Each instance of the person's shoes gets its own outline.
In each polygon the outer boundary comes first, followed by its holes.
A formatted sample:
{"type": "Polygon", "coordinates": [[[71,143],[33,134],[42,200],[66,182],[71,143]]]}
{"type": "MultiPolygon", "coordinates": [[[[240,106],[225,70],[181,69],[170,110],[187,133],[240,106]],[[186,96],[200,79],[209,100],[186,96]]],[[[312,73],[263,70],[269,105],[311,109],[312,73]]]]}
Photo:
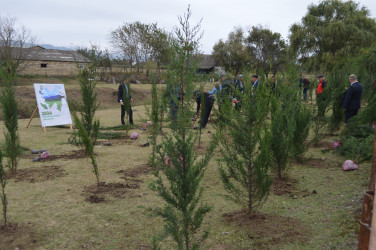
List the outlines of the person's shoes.
{"type": "Polygon", "coordinates": [[[192,129],[197,130],[198,130],[198,128],[200,127],[196,126],[192,129]]]}

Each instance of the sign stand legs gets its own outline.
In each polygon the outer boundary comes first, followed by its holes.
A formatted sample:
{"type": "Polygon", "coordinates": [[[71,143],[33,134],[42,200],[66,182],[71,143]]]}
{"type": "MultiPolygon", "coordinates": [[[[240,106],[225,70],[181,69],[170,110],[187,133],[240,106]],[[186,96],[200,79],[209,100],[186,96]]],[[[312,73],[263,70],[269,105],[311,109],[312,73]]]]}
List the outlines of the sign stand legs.
{"type": "Polygon", "coordinates": [[[33,112],[31,117],[26,127],[27,129],[32,120],[35,115],[35,114],[38,109],[38,105],[33,112]]]}

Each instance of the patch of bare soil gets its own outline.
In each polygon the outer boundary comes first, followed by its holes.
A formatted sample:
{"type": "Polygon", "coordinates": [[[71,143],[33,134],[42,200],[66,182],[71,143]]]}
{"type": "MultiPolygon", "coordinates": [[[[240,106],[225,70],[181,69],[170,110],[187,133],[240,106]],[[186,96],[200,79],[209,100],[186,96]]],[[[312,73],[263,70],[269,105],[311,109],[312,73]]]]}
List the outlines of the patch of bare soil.
{"type": "Polygon", "coordinates": [[[17,223],[8,223],[7,226],[0,226],[0,249],[34,249],[38,247],[38,238],[30,226],[21,225],[17,223]]]}
{"type": "Polygon", "coordinates": [[[64,161],[77,159],[86,158],[86,151],[84,150],[74,150],[70,152],[71,153],[60,155],[56,155],[50,154],[52,155],[48,158],[43,159],[41,158],[38,160],[41,162],[53,161],[59,159],[63,159],[64,161]]]}
{"type": "Polygon", "coordinates": [[[202,155],[206,153],[208,149],[209,144],[204,142],[201,142],[199,147],[198,145],[194,147],[195,151],[199,154],[197,155],[202,155]]]}
{"type": "Polygon", "coordinates": [[[298,164],[305,166],[315,168],[339,168],[341,167],[341,163],[339,162],[331,161],[325,158],[320,159],[316,158],[317,159],[312,159],[306,160],[298,164]]]}
{"type": "Polygon", "coordinates": [[[98,203],[105,202],[105,195],[109,195],[115,198],[119,199],[124,198],[131,188],[132,189],[137,189],[141,188],[139,184],[134,182],[130,183],[109,183],[101,182],[99,186],[95,185],[89,186],[84,188],[83,194],[86,198],[84,199],[88,202],[93,203],[98,203]]]}
{"type": "Polygon", "coordinates": [[[312,144],[312,147],[315,148],[330,148],[330,149],[332,148],[331,143],[330,141],[319,141],[317,144],[317,145],[312,144]]]}
{"type": "Polygon", "coordinates": [[[136,178],[141,175],[148,174],[152,169],[150,165],[148,164],[143,164],[139,166],[131,169],[124,170],[120,170],[115,173],[121,174],[123,179],[128,180],[129,180],[129,177],[134,178],[136,178]]]}
{"type": "Polygon", "coordinates": [[[294,199],[298,198],[299,197],[304,197],[309,196],[314,194],[318,194],[316,190],[311,191],[307,190],[299,190],[297,187],[298,181],[294,179],[290,178],[284,178],[278,179],[280,178],[275,178],[271,186],[271,193],[275,195],[282,196],[289,196],[294,199]]]}
{"type": "Polygon", "coordinates": [[[248,237],[255,240],[255,243],[258,249],[280,249],[284,244],[294,242],[304,242],[310,238],[310,234],[308,228],[301,222],[291,218],[256,212],[250,213],[246,210],[241,210],[233,213],[225,214],[224,218],[227,223],[231,223],[248,230],[248,237]]]}
{"type": "Polygon", "coordinates": [[[64,169],[59,166],[44,166],[42,167],[34,167],[26,169],[20,169],[15,173],[8,173],[7,176],[8,179],[14,179],[16,183],[20,181],[33,183],[37,182],[41,182],[49,180],[52,180],[56,178],[63,177],[67,175],[67,173],[64,169]]]}
{"type": "Polygon", "coordinates": [[[287,178],[283,178],[279,179],[280,178],[274,178],[273,182],[271,186],[271,192],[272,194],[282,196],[287,194],[288,195],[292,193],[296,190],[296,188],[298,181],[294,179],[287,178]]]}

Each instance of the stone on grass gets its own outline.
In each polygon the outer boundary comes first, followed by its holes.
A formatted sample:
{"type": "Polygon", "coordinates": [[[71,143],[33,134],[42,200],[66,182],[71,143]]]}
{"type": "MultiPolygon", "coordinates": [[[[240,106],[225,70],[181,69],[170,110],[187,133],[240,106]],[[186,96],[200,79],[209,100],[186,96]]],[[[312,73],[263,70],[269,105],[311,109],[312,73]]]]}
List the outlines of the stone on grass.
{"type": "Polygon", "coordinates": [[[40,157],[43,159],[49,158],[51,156],[49,151],[44,151],[41,155],[40,157]]]}
{"type": "Polygon", "coordinates": [[[39,151],[34,149],[32,149],[31,152],[31,154],[39,154],[39,151]]]}
{"type": "Polygon", "coordinates": [[[46,151],[48,151],[44,148],[43,148],[38,152],[42,153],[46,151]]]}
{"type": "Polygon", "coordinates": [[[358,166],[351,160],[346,160],[343,165],[343,167],[342,165],[344,171],[353,170],[357,170],[358,168],[358,166]]]}
{"type": "Polygon", "coordinates": [[[139,136],[140,135],[136,132],[133,132],[130,137],[130,139],[137,139],[139,136]]]}
{"type": "Polygon", "coordinates": [[[106,146],[110,146],[113,145],[109,142],[104,142],[103,145],[106,146]]]}
{"type": "Polygon", "coordinates": [[[38,162],[40,158],[41,157],[34,157],[33,160],[33,162],[38,162]]]}

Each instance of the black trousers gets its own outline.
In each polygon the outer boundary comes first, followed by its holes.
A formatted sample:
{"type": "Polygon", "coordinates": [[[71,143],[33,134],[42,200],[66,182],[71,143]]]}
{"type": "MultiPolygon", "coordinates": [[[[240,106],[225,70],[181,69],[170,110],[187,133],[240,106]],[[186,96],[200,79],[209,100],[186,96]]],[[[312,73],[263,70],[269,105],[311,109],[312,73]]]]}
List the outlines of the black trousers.
{"type": "Polygon", "coordinates": [[[351,117],[355,116],[358,112],[358,110],[352,110],[346,109],[344,113],[345,113],[345,122],[348,123],[348,121],[351,117]]]}
{"type": "MultiPolygon", "coordinates": [[[[125,110],[124,105],[121,105],[121,123],[124,125],[125,124],[124,119],[126,110],[125,112],[125,110]]],[[[129,109],[129,123],[132,124],[133,124],[133,114],[132,109],[130,104],[129,109]]]]}
{"type": "Polygon", "coordinates": [[[200,124],[202,128],[205,128],[208,122],[209,117],[214,103],[214,101],[208,100],[208,101],[205,106],[205,111],[203,119],[200,124]]]}

